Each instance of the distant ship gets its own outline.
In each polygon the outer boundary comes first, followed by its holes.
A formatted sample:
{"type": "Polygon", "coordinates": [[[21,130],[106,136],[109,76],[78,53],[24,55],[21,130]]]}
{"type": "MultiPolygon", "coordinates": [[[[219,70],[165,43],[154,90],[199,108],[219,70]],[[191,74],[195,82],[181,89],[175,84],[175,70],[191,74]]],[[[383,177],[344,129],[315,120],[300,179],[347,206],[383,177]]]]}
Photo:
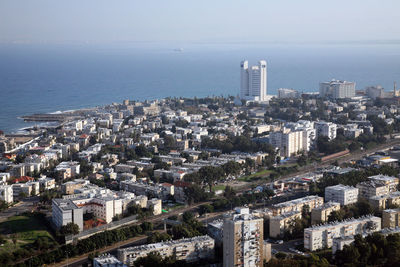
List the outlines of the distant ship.
{"type": "Polygon", "coordinates": [[[182,52],[185,50],[182,48],[175,48],[174,51],[177,52],[182,52]]]}

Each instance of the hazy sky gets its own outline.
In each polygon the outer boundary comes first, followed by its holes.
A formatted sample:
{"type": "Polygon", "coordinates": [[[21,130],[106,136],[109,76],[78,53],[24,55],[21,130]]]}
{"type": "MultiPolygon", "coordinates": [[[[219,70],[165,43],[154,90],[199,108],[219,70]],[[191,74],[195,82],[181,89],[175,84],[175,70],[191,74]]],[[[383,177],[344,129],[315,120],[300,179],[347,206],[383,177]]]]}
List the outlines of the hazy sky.
{"type": "Polygon", "coordinates": [[[90,42],[101,43],[112,42],[151,41],[162,42],[166,41],[245,42],[291,42],[389,40],[400,40],[400,0],[196,0],[140,0],[115,0],[111,1],[99,0],[0,0],[0,42],[54,42],[58,43],[79,42],[90,42]]]}

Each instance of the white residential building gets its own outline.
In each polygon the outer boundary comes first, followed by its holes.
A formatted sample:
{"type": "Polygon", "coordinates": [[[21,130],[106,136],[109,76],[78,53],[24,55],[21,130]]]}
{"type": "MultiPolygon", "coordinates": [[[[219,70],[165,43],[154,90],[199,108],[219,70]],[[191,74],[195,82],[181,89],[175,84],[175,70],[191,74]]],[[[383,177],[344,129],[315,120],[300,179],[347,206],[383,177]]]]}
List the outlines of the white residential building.
{"type": "Polygon", "coordinates": [[[275,132],[270,133],[269,137],[269,141],[271,145],[277,148],[279,148],[279,152],[281,156],[285,157],[289,157],[295,155],[304,150],[303,147],[303,131],[292,131],[289,129],[285,128],[281,131],[275,132]]]}
{"type": "Polygon", "coordinates": [[[320,121],[314,123],[317,135],[317,139],[318,138],[321,136],[327,136],[329,140],[335,139],[336,138],[337,130],[337,126],[335,123],[329,122],[320,121]]]}
{"type": "Polygon", "coordinates": [[[358,188],[353,187],[339,184],[334,186],[329,186],[325,188],[325,201],[327,202],[331,201],[332,202],[337,202],[341,204],[342,205],[346,205],[354,203],[358,201],[358,196],[359,192],[358,188]]]}
{"type": "Polygon", "coordinates": [[[272,209],[273,213],[274,216],[293,211],[297,211],[301,212],[303,208],[306,204],[309,208],[311,210],[317,207],[322,206],[324,202],[323,198],[318,196],[312,195],[313,196],[308,196],[301,198],[296,199],[289,201],[276,204],[273,205],[271,209],[272,209]]]}
{"type": "Polygon", "coordinates": [[[351,236],[358,234],[362,234],[376,232],[381,230],[381,218],[373,216],[369,216],[356,219],[347,220],[340,222],[326,224],[318,226],[313,226],[309,228],[304,229],[304,248],[313,251],[324,248],[328,248],[332,247],[334,238],[344,237],[351,236]]]}
{"type": "Polygon", "coordinates": [[[12,203],[13,201],[13,189],[11,185],[0,185],[0,200],[4,201],[6,203],[12,203]]]}
{"type": "Polygon", "coordinates": [[[267,64],[265,60],[261,60],[257,66],[249,66],[247,61],[241,61],[241,88],[240,93],[241,99],[253,101],[267,101],[267,64]]]}
{"type": "Polygon", "coordinates": [[[343,81],[337,80],[333,80],[329,82],[324,82],[320,83],[319,92],[321,97],[341,98],[350,98],[355,96],[355,83],[353,82],[343,81]]]}
{"type": "Polygon", "coordinates": [[[157,243],[125,248],[121,249],[118,249],[118,259],[129,266],[133,266],[136,260],[141,257],[146,257],[149,253],[154,252],[159,253],[162,258],[171,256],[175,256],[177,260],[184,260],[188,262],[193,262],[197,261],[201,259],[208,259],[214,257],[215,240],[206,235],[190,238],[186,238],[178,240],[168,241],[157,243]]]}
{"type": "Polygon", "coordinates": [[[299,96],[299,95],[298,91],[294,90],[295,89],[279,88],[278,91],[278,98],[298,98],[299,96]]]}
{"type": "Polygon", "coordinates": [[[127,265],[118,260],[115,256],[108,254],[102,254],[104,255],[99,255],[99,256],[93,259],[93,267],[127,267],[127,265]]]}
{"type": "Polygon", "coordinates": [[[399,184],[399,178],[380,174],[378,175],[368,177],[369,180],[384,184],[385,186],[386,184],[389,188],[389,192],[393,192],[397,191],[397,188],[399,184]]]}
{"type": "Polygon", "coordinates": [[[78,225],[81,232],[83,229],[83,210],[75,204],[72,200],[64,199],[52,199],[52,220],[56,227],[59,228],[69,223],[73,223],[78,225]]]}

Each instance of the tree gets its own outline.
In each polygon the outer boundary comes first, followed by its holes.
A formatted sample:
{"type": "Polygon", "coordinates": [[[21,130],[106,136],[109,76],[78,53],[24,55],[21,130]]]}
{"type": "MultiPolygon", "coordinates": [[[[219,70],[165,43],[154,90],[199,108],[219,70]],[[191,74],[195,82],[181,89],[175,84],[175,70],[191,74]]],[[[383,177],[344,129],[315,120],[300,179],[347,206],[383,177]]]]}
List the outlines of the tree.
{"type": "Polygon", "coordinates": [[[61,227],[60,232],[63,235],[68,235],[70,234],[75,235],[79,233],[79,226],[76,224],[72,222],[69,223],[61,227]]]}
{"type": "Polygon", "coordinates": [[[214,207],[212,205],[208,204],[204,204],[199,207],[200,211],[200,214],[211,213],[214,211],[214,207]]]}
{"type": "Polygon", "coordinates": [[[216,181],[217,181],[223,176],[223,172],[221,168],[217,167],[209,166],[205,166],[201,168],[200,167],[199,174],[200,177],[203,183],[204,181],[209,187],[209,191],[212,192],[212,187],[216,181]]]}
{"type": "Polygon", "coordinates": [[[187,211],[183,213],[182,218],[184,222],[189,223],[193,220],[194,220],[194,214],[192,212],[188,211],[187,211]]]}
{"type": "Polygon", "coordinates": [[[236,194],[235,190],[230,186],[226,186],[224,192],[224,198],[225,196],[228,200],[229,199],[235,196],[236,194]]]}
{"type": "Polygon", "coordinates": [[[18,235],[15,233],[14,232],[11,236],[11,239],[13,243],[15,248],[16,248],[17,243],[18,239],[18,235]]]}

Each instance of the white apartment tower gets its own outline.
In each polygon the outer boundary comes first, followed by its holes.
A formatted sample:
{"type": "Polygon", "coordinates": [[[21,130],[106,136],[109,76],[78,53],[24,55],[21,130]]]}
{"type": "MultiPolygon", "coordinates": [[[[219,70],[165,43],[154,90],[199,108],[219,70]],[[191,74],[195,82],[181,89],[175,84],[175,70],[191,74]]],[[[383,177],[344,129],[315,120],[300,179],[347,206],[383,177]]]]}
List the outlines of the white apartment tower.
{"type": "Polygon", "coordinates": [[[350,98],[355,96],[355,84],[356,83],[352,82],[337,80],[333,79],[332,81],[320,83],[319,92],[320,96],[323,97],[328,97],[336,99],[339,98],[350,98]]]}
{"type": "Polygon", "coordinates": [[[223,226],[223,266],[226,267],[251,267],[249,266],[259,267],[263,266],[264,255],[264,251],[263,247],[264,243],[263,238],[263,219],[253,216],[255,215],[249,214],[249,208],[237,208],[236,213],[230,218],[225,219],[223,226]]]}
{"type": "Polygon", "coordinates": [[[241,84],[240,95],[241,99],[253,101],[267,101],[267,64],[265,60],[259,61],[258,65],[249,67],[247,60],[241,62],[241,84]]]}

